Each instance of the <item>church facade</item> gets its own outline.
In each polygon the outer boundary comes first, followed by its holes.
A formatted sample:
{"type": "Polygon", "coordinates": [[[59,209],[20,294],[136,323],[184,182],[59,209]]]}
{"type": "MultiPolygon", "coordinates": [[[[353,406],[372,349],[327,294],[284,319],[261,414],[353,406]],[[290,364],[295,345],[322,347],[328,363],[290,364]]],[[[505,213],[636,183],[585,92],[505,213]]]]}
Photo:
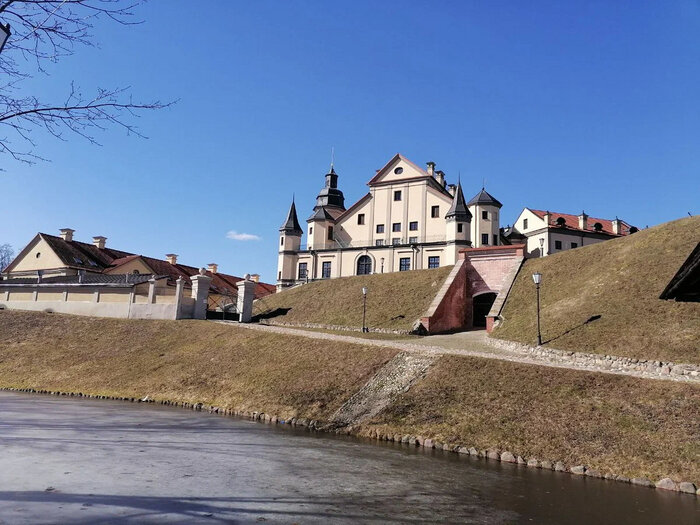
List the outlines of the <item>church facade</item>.
{"type": "Polygon", "coordinates": [[[338,187],[338,177],[332,165],[303,231],[298,219],[294,201],[280,230],[277,283],[278,289],[306,281],[356,275],[434,268],[456,264],[460,250],[465,248],[500,245],[500,203],[483,189],[470,201],[465,200],[461,183],[447,185],[444,172],[435,170],[435,163],[429,161],[424,170],[398,153],[368,182],[369,192],[347,209],[342,191],[338,187]],[[306,233],[306,245],[301,244],[306,233]]]}

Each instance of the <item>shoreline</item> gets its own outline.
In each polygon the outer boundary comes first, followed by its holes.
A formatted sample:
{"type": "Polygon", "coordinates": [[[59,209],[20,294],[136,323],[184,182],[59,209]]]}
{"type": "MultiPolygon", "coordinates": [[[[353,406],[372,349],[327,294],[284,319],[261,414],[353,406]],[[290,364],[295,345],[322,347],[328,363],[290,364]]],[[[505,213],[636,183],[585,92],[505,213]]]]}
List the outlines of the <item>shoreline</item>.
{"type": "Polygon", "coordinates": [[[138,403],[147,403],[186,409],[224,416],[241,418],[271,424],[282,424],[306,428],[310,431],[341,434],[377,441],[385,441],[399,443],[408,447],[417,447],[473,456],[481,459],[511,463],[526,468],[535,468],[612,481],[695,496],[700,496],[700,485],[692,482],[675,482],[669,478],[663,478],[656,483],[646,478],[630,478],[610,473],[605,474],[584,465],[566,465],[561,461],[533,458],[525,458],[512,452],[493,449],[480,450],[463,444],[443,443],[416,435],[385,434],[375,430],[364,432],[363,425],[352,425],[339,427],[325,421],[293,417],[287,419],[257,411],[239,410],[235,408],[213,406],[198,402],[190,402],[151,398],[147,395],[142,398],[125,396],[111,396],[105,395],[30,388],[0,387],[0,391],[33,394],[138,403]]]}

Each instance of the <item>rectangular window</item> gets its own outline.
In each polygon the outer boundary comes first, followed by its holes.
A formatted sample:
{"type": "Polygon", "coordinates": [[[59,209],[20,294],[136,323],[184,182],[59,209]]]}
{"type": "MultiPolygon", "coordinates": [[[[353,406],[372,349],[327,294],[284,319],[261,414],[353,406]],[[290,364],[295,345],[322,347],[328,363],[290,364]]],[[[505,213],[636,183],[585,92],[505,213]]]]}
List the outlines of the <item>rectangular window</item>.
{"type": "Polygon", "coordinates": [[[357,223],[359,225],[364,225],[365,223],[365,214],[358,214],[358,218],[357,223]]]}
{"type": "Polygon", "coordinates": [[[393,223],[392,226],[392,232],[400,232],[401,230],[401,223],[393,223]]]}
{"type": "Polygon", "coordinates": [[[578,247],[578,243],[572,242],[571,244],[571,248],[573,249],[578,247]]]}
{"type": "Polygon", "coordinates": [[[493,234],[493,244],[494,246],[498,246],[498,236],[497,234],[493,234]]]}
{"type": "Polygon", "coordinates": [[[306,279],[307,277],[307,263],[305,262],[303,263],[299,263],[298,270],[298,278],[301,279],[306,279]]]}
{"type": "Polygon", "coordinates": [[[418,242],[418,237],[416,236],[411,236],[413,237],[409,237],[409,244],[417,244],[418,242]]]}
{"type": "Polygon", "coordinates": [[[394,201],[401,201],[402,199],[401,190],[398,190],[394,191],[394,201]]]}
{"type": "Polygon", "coordinates": [[[559,240],[555,240],[555,249],[557,249],[561,250],[562,248],[562,242],[559,240]]]}
{"type": "Polygon", "coordinates": [[[399,271],[406,271],[410,270],[410,258],[408,257],[402,257],[401,259],[400,257],[399,271]]]}
{"type": "Polygon", "coordinates": [[[283,246],[284,244],[284,237],[281,237],[280,240],[280,246],[283,246]]]}
{"type": "Polygon", "coordinates": [[[328,228],[328,240],[333,240],[334,236],[333,235],[333,228],[334,227],[330,226],[328,228]]]}
{"type": "Polygon", "coordinates": [[[384,224],[377,224],[376,229],[376,233],[384,233],[385,229],[384,228],[384,224]]]}
{"type": "Polygon", "coordinates": [[[482,211],[482,219],[487,220],[488,220],[489,216],[488,218],[488,211],[482,211]]]}
{"type": "Polygon", "coordinates": [[[439,218],[439,206],[436,205],[431,207],[431,217],[434,218],[439,218]]]}
{"type": "Polygon", "coordinates": [[[412,231],[417,231],[418,229],[418,222],[416,221],[414,221],[409,223],[409,230],[412,231]]]}
{"type": "Polygon", "coordinates": [[[463,231],[463,223],[458,223],[457,225],[457,229],[458,233],[462,233],[463,231]]]}
{"type": "Polygon", "coordinates": [[[523,230],[526,230],[528,227],[528,220],[526,217],[523,221],[523,230]]]}
{"type": "Polygon", "coordinates": [[[313,227],[310,227],[309,230],[309,235],[312,235],[313,233],[313,227]]]}
{"type": "Polygon", "coordinates": [[[392,245],[397,245],[401,244],[401,238],[397,237],[396,238],[392,238],[392,245]]]}
{"type": "Polygon", "coordinates": [[[481,239],[482,246],[483,245],[488,245],[489,243],[489,235],[487,234],[482,234],[481,239]]]}
{"type": "Polygon", "coordinates": [[[384,246],[384,239],[376,239],[375,241],[375,245],[378,246],[384,246]]]}
{"type": "Polygon", "coordinates": [[[440,266],[440,257],[438,256],[431,256],[429,257],[428,258],[428,269],[437,268],[440,266]]]}
{"type": "Polygon", "coordinates": [[[331,277],[331,262],[329,261],[325,261],[323,262],[322,263],[322,278],[327,279],[331,277]]]}
{"type": "Polygon", "coordinates": [[[281,271],[279,271],[278,274],[278,280],[281,280],[281,271]]]}

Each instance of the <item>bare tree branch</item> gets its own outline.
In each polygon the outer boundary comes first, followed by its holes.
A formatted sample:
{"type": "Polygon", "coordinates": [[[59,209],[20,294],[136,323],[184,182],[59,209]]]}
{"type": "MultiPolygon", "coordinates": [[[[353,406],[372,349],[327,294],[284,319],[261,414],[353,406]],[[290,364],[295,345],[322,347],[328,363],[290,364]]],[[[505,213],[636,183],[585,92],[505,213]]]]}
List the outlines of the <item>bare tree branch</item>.
{"type": "Polygon", "coordinates": [[[145,137],[132,122],[144,110],[162,109],[175,103],[155,101],[133,101],[128,88],[103,89],[98,87],[94,96],[86,97],[73,83],[63,103],[41,101],[31,95],[21,95],[23,81],[31,77],[30,68],[41,74],[45,72],[45,64],[58,62],[61,58],[73,54],[78,46],[96,46],[97,42],[92,33],[94,21],[106,19],[122,25],[130,25],[142,23],[135,16],[134,10],[143,0],[0,0],[0,20],[11,25],[12,33],[0,55],[0,75],[4,76],[0,90],[0,125],[8,132],[4,137],[0,127],[0,153],[8,154],[12,159],[31,164],[42,158],[34,153],[35,143],[32,138],[32,133],[39,130],[64,141],[65,132],[76,134],[97,145],[95,133],[111,126],[124,129],[129,134],[145,137]]]}

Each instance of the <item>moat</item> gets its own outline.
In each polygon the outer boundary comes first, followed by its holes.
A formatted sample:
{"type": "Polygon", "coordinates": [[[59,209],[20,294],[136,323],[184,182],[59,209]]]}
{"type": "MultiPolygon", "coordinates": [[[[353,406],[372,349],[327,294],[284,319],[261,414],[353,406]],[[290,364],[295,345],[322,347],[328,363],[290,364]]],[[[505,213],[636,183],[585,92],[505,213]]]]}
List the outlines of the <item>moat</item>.
{"type": "Polygon", "coordinates": [[[700,504],[696,497],[554,472],[535,470],[433,450],[429,451],[387,443],[371,443],[355,439],[166,407],[94,400],[0,393],[0,523],[342,523],[581,523],[670,523],[680,525],[700,522],[700,504]]]}

